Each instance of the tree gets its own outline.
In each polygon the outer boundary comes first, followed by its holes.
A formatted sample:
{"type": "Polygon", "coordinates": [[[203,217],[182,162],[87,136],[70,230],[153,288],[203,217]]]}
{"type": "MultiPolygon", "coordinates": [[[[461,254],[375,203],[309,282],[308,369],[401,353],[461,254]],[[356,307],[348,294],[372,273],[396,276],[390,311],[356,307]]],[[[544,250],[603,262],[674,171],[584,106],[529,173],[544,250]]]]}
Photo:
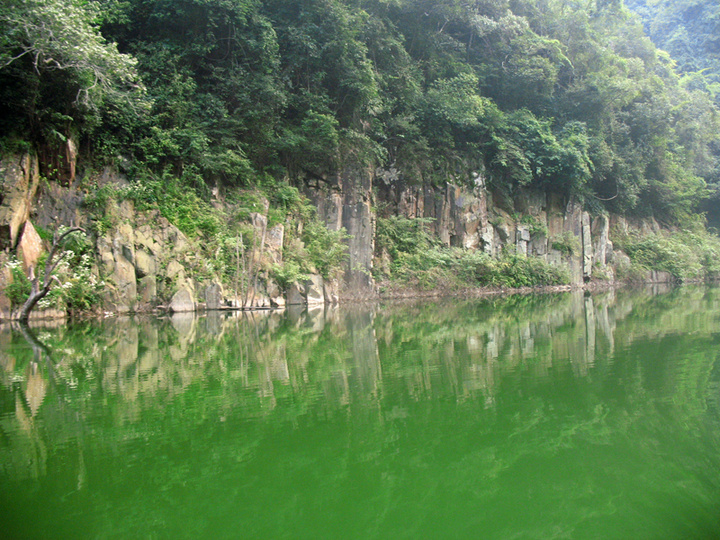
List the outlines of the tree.
{"type": "Polygon", "coordinates": [[[4,133],[27,139],[28,135],[37,145],[63,143],[70,135],[90,132],[101,120],[101,108],[137,102],[144,90],[138,80],[135,68],[136,61],[129,55],[119,53],[116,45],[105,41],[94,22],[98,15],[95,5],[79,0],[5,0],[0,15],[0,125],[4,133]]]}
{"type": "Polygon", "coordinates": [[[38,74],[57,70],[71,72],[77,87],[75,103],[90,108],[97,108],[105,95],[121,95],[124,89],[133,85],[136,77],[134,69],[136,61],[128,55],[120,54],[115,45],[106,43],[90,20],[95,14],[90,6],[75,0],[60,2],[56,0],[14,0],[6,4],[0,17],[2,36],[0,43],[0,68],[4,68],[26,57],[38,74]]]}
{"type": "Polygon", "coordinates": [[[31,266],[29,270],[31,287],[30,295],[21,308],[19,319],[21,323],[27,323],[31,312],[40,300],[48,294],[52,286],[53,280],[57,280],[53,273],[66,254],[62,252],[58,257],[58,250],[62,245],[68,236],[76,232],[80,232],[85,233],[84,229],[77,227],[72,227],[59,234],[55,234],[51,248],[47,258],[45,262],[45,266],[42,285],[40,285],[39,277],[35,275],[35,267],[31,266]]]}

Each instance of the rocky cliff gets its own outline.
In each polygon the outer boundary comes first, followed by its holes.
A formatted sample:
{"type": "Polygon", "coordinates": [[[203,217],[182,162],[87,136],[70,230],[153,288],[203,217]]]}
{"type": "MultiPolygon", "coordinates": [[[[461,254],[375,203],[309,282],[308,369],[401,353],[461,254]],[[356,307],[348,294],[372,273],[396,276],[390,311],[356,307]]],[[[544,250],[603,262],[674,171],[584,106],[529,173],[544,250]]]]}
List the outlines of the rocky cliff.
{"type": "Polygon", "coordinates": [[[538,191],[523,191],[511,200],[487,189],[483,177],[479,175],[464,183],[471,188],[449,183],[439,187],[408,185],[400,180],[390,171],[378,171],[378,198],[386,214],[401,215],[410,218],[430,218],[432,232],[447,246],[481,250],[496,257],[505,250],[511,249],[523,255],[538,257],[553,264],[564,264],[570,268],[573,285],[592,279],[594,267],[601,270],[605,279],[612,268],[607,265],[613,258],[613,246],[609,236],[610,219],[603,215],[591,217],[576,200],[565,200],[559,196],[538,191]]]}
{"type": "MultiPolygon", "coordinates": [[[[316,305],[377,295],[373,274],[375,247],[376,216],[400,215],[409,218],[428,218],[428,227],[443,245],[482,251],[494,257],[509,250],[569,268],[572,283],[577,285],[599,277],[612,282],[616,267],[629,263],[627,256],[613,248],[611,230],[658,229],[654,221],[631,222],[619,216],[591,215],[577,201],[538,191],[523,191],[510,199],[490,190],[481,174],[440,186],[408,184],[396,170],[375,170],[354,164],[345,167],[335,176],[305,184],[304,192],[318,209],[318,214],[330,230],[347,230],[348,256],[344,272],[339,282],[325,281],[315,273],[288,285],[284,291],[260,268],[282,263],[286,232],[282,224],[269,226],[268,201],[249,217],[253,240],[260,248],[253,250],[246,269],[243,287],[214,272],[212,258],[195,239],[189,238],[155,210],[138,211],[130,200],[108,202],[103,211],[103,226],[88,233],[94,257],[93,274],[103,281],[102,308],[105,312],[122,313],[162,308],[175,312],[207,309],[272,308],[288,305],[316,305]]],[[[5,157],[0,163],[2,198],[0,202],[0,240],[3,251],[0,257],[0,318],[12,318],[12,305],[5,291],[14,278],[10,269],[14,255],[24,264],[24,271],[37,262],[43,245],[32,224],[52,233],[59,225],[92,225],[82,202],[88,194],[75,188],[46,183],[40,191],[37,160],[30,154],[5,157]]],[[[123,183],[122,177],[108,169],[97,177],[100,183],[123,183]]],[[[673,278],[667,273],[653,272],[646,279],[665,282],[673,278]]]]}

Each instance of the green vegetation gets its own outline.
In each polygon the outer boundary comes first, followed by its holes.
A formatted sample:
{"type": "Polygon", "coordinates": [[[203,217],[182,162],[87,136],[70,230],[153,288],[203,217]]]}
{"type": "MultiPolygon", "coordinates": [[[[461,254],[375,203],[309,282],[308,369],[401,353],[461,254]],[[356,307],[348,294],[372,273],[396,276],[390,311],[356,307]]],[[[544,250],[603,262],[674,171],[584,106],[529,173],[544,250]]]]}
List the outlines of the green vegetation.
{"type": "Polygon", "coordinates": [[[628,268],[623,269],[624,278],[643,280],[648,270],[656,270],[670,273],[679,281],[717,280],[720,276],[720,240],[717,236],[702,232],[660,233],[642,235],[634,233],[625,235],[616,233],[617,246],[629,255],[632,265],[628,268]]]}
{"type": "MultiPolygon", "coordinates": [[[[654,218],[663,225],[690,228],[720,190],[720,131],[714,63],[713,22],[699,22],[697,14],[717,15],[711,3],[687,0],[680,3],[629,1],[643,16],[652,38],[662,38],[679,63],[651,43],[639,19],[620,2],[537,0],[299,0],[7,0],[0,18],[0,149],[36,149],[45,178],[61,182],[73,181],[72,156],[79,154],[81,185],[89,192],[88,205],[95,210],[94,232],[101,235],[113,225],[104,211],[108,199],[132,199],[139,208],[154,209],[201,245],[207,261],[192,269],[195,276],[218,274],[230,283],[237,282],[241,266],[254,260],[263,232],[277,224],[285,224],[285,268],[260,258],[254,273],[284,283],[312,272],[335,277],[345,256],[344,232],[330,232],[314,218],[301,194],[305,187],[324,185],[356,166],[394,168],[405,184],[467,183],[480,171],[495,194],[510,199],[520,187],[578,198],[588,210],[654,218]],[[108,164],[120,167],[132,183],[120,190],[91,185],[92,170],[108,164]],[[259,200],[271,203],[260,211],[268,220],[262,227],[250,222],[259,200]],[[689,45],[711,63],[690,65],[689,45]],[[230,211],[229,217],[210,203],[219,192],[230,211]],[[680,28],[699,33],[691,39],[680,28]]],[[[492,263],[435,247],[425,223],[389,219],[378,226],[377,244],[394,266],[379,273],[398,277],[399,260],[418,270],[436,262],[421,287],[444,281],[450,268],[462,283],[518,284],[563,282],[566,277],[510,254],[492,263]]],[[[551,238],[552,246],[568,255],[579,252],[573,238],[551,238]]],[[[671,267],[631,248],[637,266],[671,267]]],[[[715,272],[702,265],[672,272],[681,279],[715,272]]],[[[548,235],[543,225],[525,217],[532,236],[548,235]]]]}
{"type": "Polygon", "coordinates": [[[564,231],[563,233],[551,239],[551,244],[552,248],[559,251],[567,256],[571,256],[580,253],[581,246],[578,237],[573,234],[569,231],[564,231]]]}
{"type": "MultiPolygon", "coordinates": [[[[680,85],[689,92],[708,94],[717,107],[720,103],[720,40],[718,40],[718,19],[720,15],[720,5],[716,2],[697,0],[627,0],[627,5],[641,17],[646,31],[658,48],[670,53],[680,76],[680,85]]],[[[720,192],[717,188],[718,180],[718,169],[715,161],[715,166],[706,169],[704,175],[713,189],[709,200],[701,206],[701,210],[707,213],[708,220],[716,229],[720,224],[720,192]]],[[[695,130],[707,137],[704,126],[690,118],[691,123],[684,124],[683,131],[695,130]]],[[[711,137],[709,147],[714,155],[718,154],[718,143],[716,138],[711,137]]],[[[698,120],[704,117],[701,113],[698,120]]]]}
{"type": "MultiPolygon", "coordinates": [[[[66,310],[71,314],[90,311],[99,308],[104,283],[97,279],[92,267],[93,263],[92,247],[86,236],[70,233],[63,242],[61,258],[52,273],[53,285],[49,290],[36,304],[42,308],[56,308],[66,310]]],[[[5,293],[11,301],[13,310],[21,308],[32,292],[31,282],[23,270],[20,262],[13,258],[7,266],[11,269],[13,281],[5,287],[5,293]]],[[[35,271],[35,275],[40,276],[44,275],[48,257],[45,253],[41,258],[35,271]]]]}
{"type": "Polygon", "coordinates": [[[166,174],[162,179],[154,178],[142,182],[136,181],[127,186],[108,185],[95,189],[84,201],[92,216],[95,232],[101,235],[112,227],[118,219],[111,207],[125,200],[132,201],[138,209],[157,212],[189,237],[200,256],[194,259],[190,269],[194,277],[201,279],[212,279],[218,275],[226,285],[236,288],[240,292],[247,291],[251,283],[261,275],[264,282],[271,277],[284,289],[295,281],[305,279],[309,274],[318,273],[326,279],[337,278],[347,255],[346,230],[331,231],[318,219],[315,208],[296,188],[285,183],[271,182],[266,186],[248,189],[230,187],[223,191],[222,201],[216,201],[217,207],[200,197],[192,187],[166,174]],[[264,250],[263,241],[271,227],[283,225],[282,264],[274,263],[264,250]]]}
{"type": "Polygon", "coordinates": [[[720,15],[720,7],[717,3],[698,0],[625,0],[628,7],[640,15],[647,33],[659,48],[668,52],[677,63],[677,69],[682,75],[682,81],[684,85],[710,92],[717,102],[720,98],[720,43],[717,32],[717,22],[720,15]]]}
{"type": "Polygon", "coordinates": [[[12,258],[7,265],[11,272],[12,278],[12,282],[7,285],[5,289],[5,293],[11,302],[13,309],[20,308],[30,294],[31,290],[31,285],[29,280],[26,276],[22,269],[21,264],[17,259],[12,258]]]}
{"type": "MultiPolygon", "coordinates": [[[[97,162],[129,158],[129,175],[141,185],[158,181],[164,192],[178,182],[207,199],[208,185],[253,186],[289,179],[296,186],[337,173],[348,161],[396,167],[407,181],[428,182],[470,177],[469,172],[484,168],[493,187],[509,193],[523,185],[583,197],[589,204],[656,218],[673,225],[688,219],[718,180],[718,114],[713,102],[711,74],[695,70],[692,85],[675,71],[673,62],[644,36],[642,26],[619,1],[582,3],[488,0],[474,2],[411,0],[319,0],[287,1],[159,0],[97,1],[11,0],[0,18],[0,83],[5,148],[21,139],[42,150],[44,170],[63,176],[58,155],[74,137],[83,155],[97,162]]],[[[212,223],[187,225],[208,233],[212,223]]]]}
{"type": "Polygon", "coordinates": [[[137,60],[130,55],[119,53],[116,45],[106,41],[96,25],[102,13],[98,3],[75,0],[6,0],[0,14],[0,130],[3,134],[3,148],[11,148],[17,144],[30,143],[42,157],[43,173],[47,178],[63,180],[58,173],[70,140],[95,134],[99,138],[89,151],[104,147],[105,142],[101,132],[108,127],[111,118],[121,116],[129,118],[144,114],[148,110],[143,87],[136,70],[137,60]]]}
{"type": "Polygon", "coordinates": [[[423,219],[409,219],[395,216],[378,219],[378,250],[387,263],[379,269],[376,277],[381,283],[387,281],[390,286],[417,288],[423,290],[437,289],[454,290],[473,287],[518,287],[567,284],[571,280],[566,268],[549,264],[538,258],[506,253],[497,259],[483,252],[433,246],[432,238],[426,229],[430,221],[423,219]]]}

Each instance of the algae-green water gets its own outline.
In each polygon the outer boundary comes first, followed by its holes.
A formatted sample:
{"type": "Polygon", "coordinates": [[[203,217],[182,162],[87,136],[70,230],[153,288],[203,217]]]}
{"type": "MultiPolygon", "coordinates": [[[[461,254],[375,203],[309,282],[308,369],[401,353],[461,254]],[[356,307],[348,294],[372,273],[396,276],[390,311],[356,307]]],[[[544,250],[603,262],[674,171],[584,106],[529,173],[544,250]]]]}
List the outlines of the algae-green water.
{"type": "Polygon", "coordinates": [[[690,287],[675,289],[517,296],[491,299],[379,304],[301,311],[187,315],[155,319],[131,318],[29,328],[5,324],[0,330],[0,536],[4,538],[286,538],[691,539],[720,538],[720,289],[690,287]]]}

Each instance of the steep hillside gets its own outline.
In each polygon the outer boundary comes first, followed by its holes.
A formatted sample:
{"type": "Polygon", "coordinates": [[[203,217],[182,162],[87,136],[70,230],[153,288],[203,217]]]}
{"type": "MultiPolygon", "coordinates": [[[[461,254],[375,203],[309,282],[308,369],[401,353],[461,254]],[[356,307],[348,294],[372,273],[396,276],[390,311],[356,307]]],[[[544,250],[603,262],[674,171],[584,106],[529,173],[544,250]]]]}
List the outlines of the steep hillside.
{"type": "MultiPolygon", "coordinates": [[[[585,228],[607,239],[613,224],[627,254],[645,253],[628,234],[631,229],[653,233],[662,245],[660,227],[694,233],[668,248],[672,254],[689,242],[715,249],[698,211],[707,207],[718,179],[718,113],[704,73],[694,74],[693,85],[675,71],[673,60],[646,37],[641,24],[620,2],[503,1],[347,0],[126,0],[9,0],[0,17],[0,121],[7,186],[17,184],[12,163],[37,162],[37,196],[23,192],[32,209],[8,226],[3,246],[12,253],[23,239],[22,228],[29,215],[46,247],[59,225],[85,224],[87,244],[76,248],[72,266],[83,266],[115,294],[91,301],[113,309],[167,305],[185,288],[185,307],[201,302],[199,288],[210,282],[231,291],[220,302],[235,306],[273,303],[268,298],[362,296],[375,294],[377,281],[418,288],[575,282],[592,279],[592,267],[608,255],[583,236],[585,228]],[[159,245],[179,232],[189,247],[185,255],[159,245]],[[141,303],[137,287],[142,278],[157,290],[141,303]],[[137,232],[147,225],[161,235],[148,244],[137,232]],[[420,283],[402,276],[427,272],[443,275],[420,283]],[[142,266],[137,254],[154,255],[155,271],[142,266]],[[529,254],[542,263],[518,273],[529,254]],[[337,283],[326,293],[315,276],[337,283]]],[[[686,272],[643,255],[635,258],[637,279],[648,269],[666,270],[679,279],[704,278],[716,271],[708,261],[688,261],[686,272]]],[[[6,281],[23,281],[17,268],[5,268],[6,281]]]]}
{"type": "MultiPolygon", "coordinates": [[[[668,52],[677,64],[677,70],[681,77],[681,85],[691,90],[700,90],[709,94],[716,104],[720,104],[720,6],[715,2],[693,0],[677,1],[664,0],[651,2],[640,0],[628,0],[627,5],[641,17],[646,31],[657,47],[668,52]]],[[[716,228],[720,228],[720,194],[717,188],[717,173],[708,178],[712,191],[708,199],[701,206],[702,211],[707,213],[709,223],[716,228]]],[[[716,141],[712,151],[717,155],[718,151],[716,141]]]]}

